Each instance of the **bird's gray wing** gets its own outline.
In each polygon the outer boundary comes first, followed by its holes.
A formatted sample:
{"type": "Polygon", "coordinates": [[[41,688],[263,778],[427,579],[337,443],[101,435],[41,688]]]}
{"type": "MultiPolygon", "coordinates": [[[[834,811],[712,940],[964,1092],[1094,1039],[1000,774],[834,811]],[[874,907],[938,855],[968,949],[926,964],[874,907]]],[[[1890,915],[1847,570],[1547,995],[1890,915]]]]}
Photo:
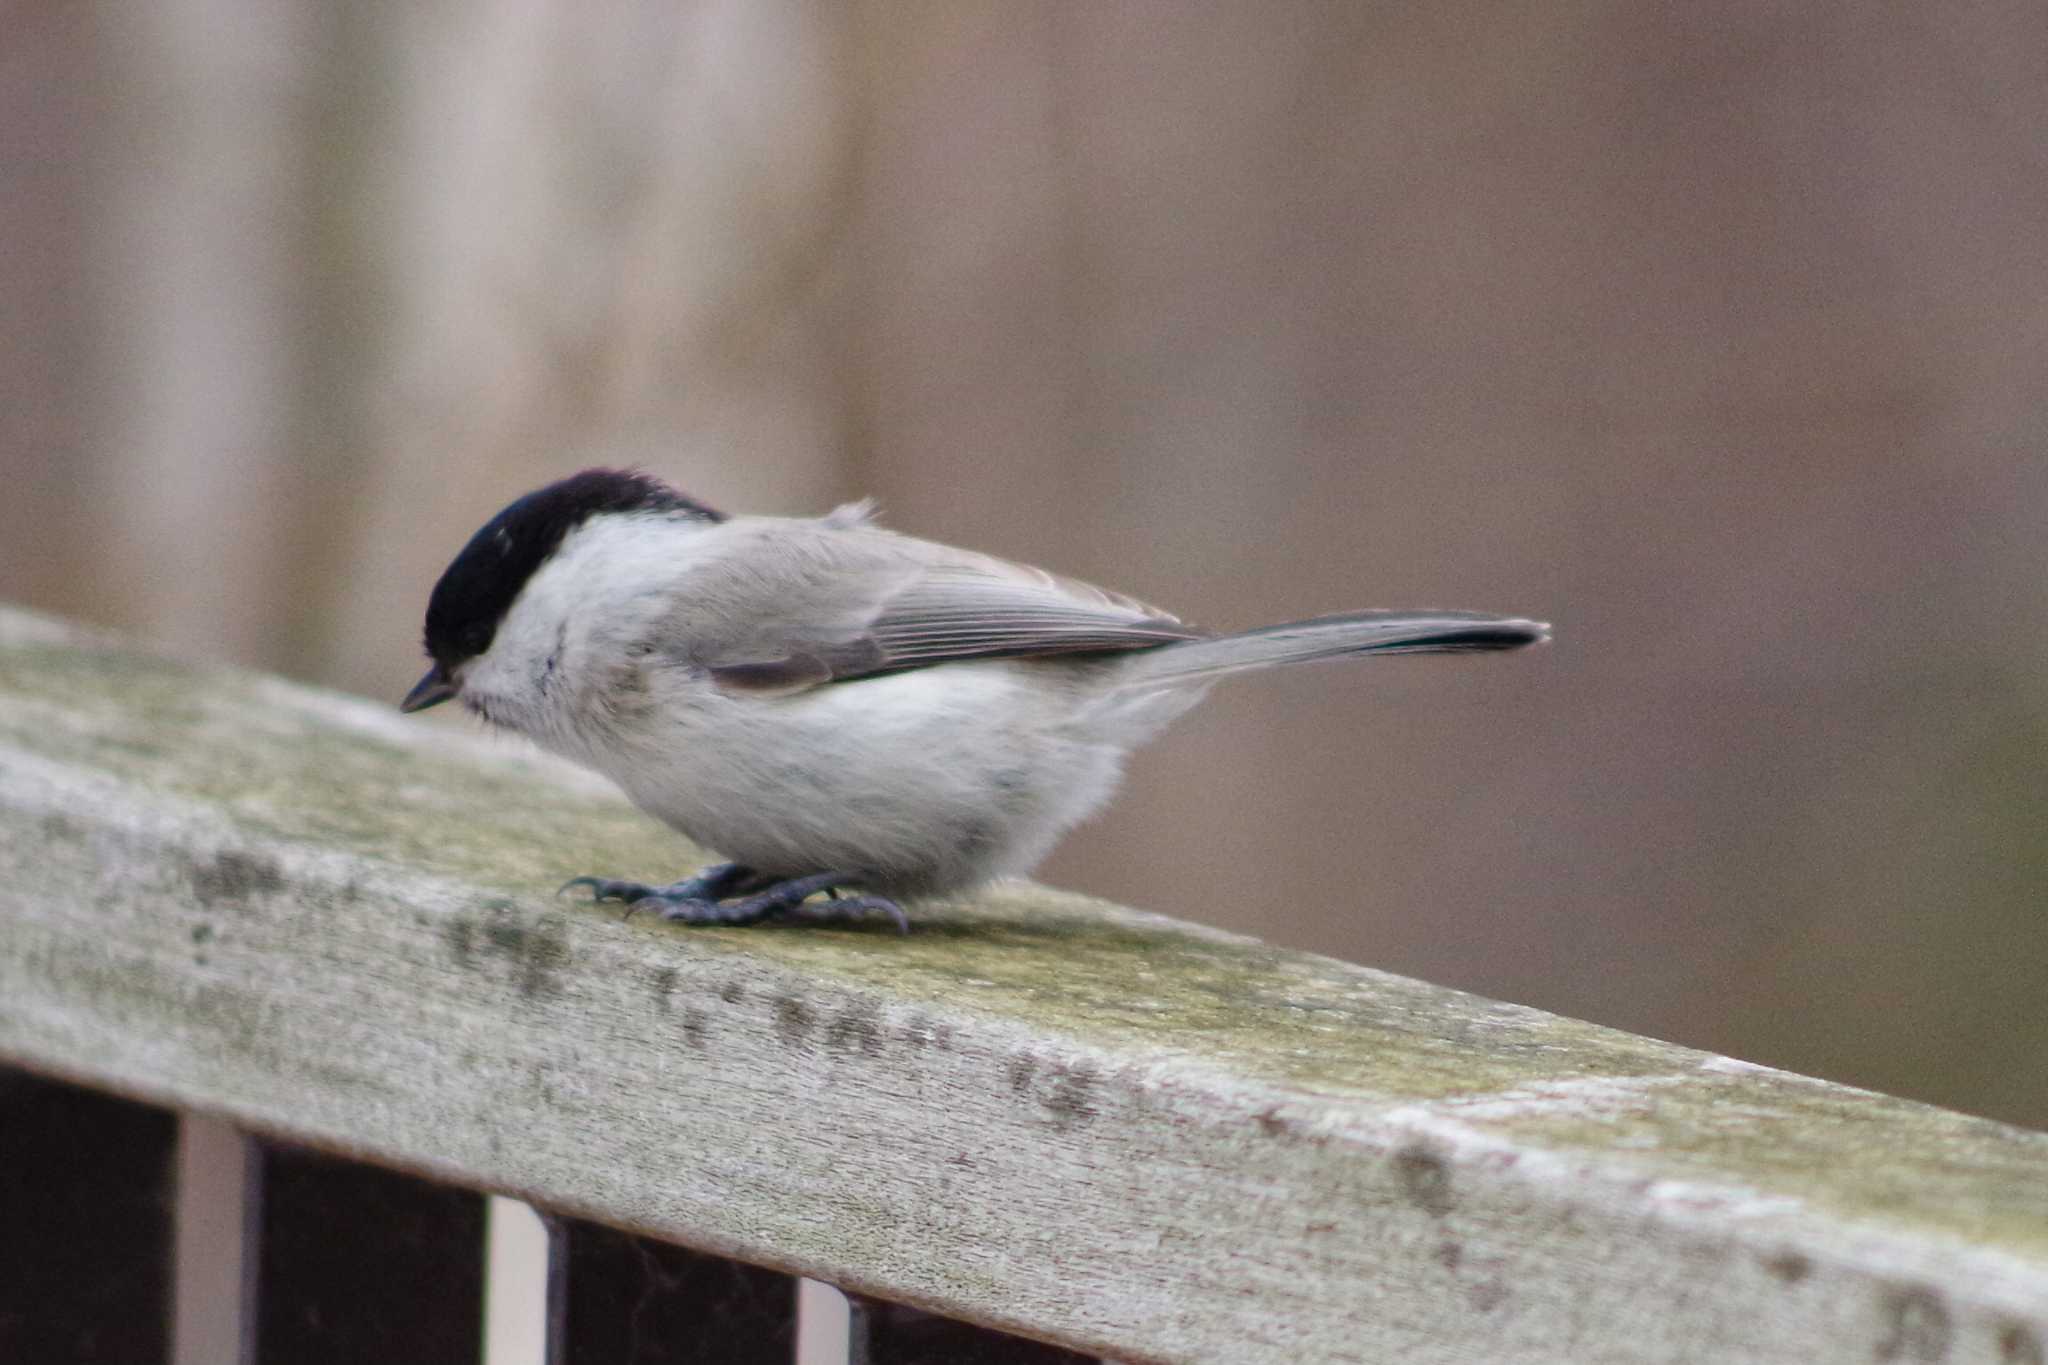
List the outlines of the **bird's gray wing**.
{"type": "Polygon", "coordinates": [[[820,521],[761,523],[776,542],[773,555],[739,549],[730,559],[722,595],[731,599],[723,617],[736,623],[719,638],[693,641],[689,658],[728,690],[784,692],[963,660],[1109,653],[1149,648],[1206,634],[1145,603],[1034,568],[899,535],[841,516],[820,521]]]}

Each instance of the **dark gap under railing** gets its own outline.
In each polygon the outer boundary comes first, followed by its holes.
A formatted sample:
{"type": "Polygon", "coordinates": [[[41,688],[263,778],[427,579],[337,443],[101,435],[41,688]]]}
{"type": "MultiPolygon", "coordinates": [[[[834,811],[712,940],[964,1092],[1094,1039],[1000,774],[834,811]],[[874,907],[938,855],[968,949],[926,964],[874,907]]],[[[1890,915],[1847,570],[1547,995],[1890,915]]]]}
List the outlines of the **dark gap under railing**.
{"type": "MultiPolygon", "coordinates": [[[[171,1361],[178,1121],[174,1112],[0,1067],[0,1362],[145,1364],[171,1361]]],[[[247,1250],[243,1360],[218,1365],[465,1365],[483,1358],[486,1199],[478,1193],[279,1143],[265,1142],[246,1165],[253,1246],[247,1250]]],[[[794,1277],[577,1220],[550,1217],[547,1365],[787,1365],[796,1357],[797,1281],[794,1277]]],[[[892,1304],[853,1299],[848,1365],[1092,1365],[1094,1358],[892,1304]]]]}

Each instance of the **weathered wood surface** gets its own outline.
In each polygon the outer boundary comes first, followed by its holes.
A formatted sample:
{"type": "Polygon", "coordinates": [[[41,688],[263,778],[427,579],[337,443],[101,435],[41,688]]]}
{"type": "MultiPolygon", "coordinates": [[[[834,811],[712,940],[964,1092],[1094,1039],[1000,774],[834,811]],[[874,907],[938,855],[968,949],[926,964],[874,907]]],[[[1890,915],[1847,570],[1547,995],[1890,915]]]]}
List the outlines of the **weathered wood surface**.
{"type": "Polygon", "coordinates": [[[601,788],[517,748],[397,716],[388,707],[160,658],[38,618],[0,613],[0,1058],[950,1314],[1134,1361],[2041,1361],[2048,1342],[2048,1136],[1731,1061],[1029,885],[916,913],[916,930],[684,930],[551,896],[571,873],[671,876],[698,856],[601,788]]]}

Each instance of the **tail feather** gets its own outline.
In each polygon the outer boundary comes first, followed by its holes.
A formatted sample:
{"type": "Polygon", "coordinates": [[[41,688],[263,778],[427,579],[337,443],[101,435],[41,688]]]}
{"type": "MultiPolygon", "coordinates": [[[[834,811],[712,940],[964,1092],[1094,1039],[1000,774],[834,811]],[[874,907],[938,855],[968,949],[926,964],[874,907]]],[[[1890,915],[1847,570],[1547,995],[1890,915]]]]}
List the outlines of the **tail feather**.
{"type": "Polygon", "coordinates": [[[1329,615],[1179,643],[1131,656],[1127,677],[1131,686],[1146,687],[1200,683],[1236,672],[1351,655],[1495,651],[1522,648],[1548,639],[1548,623],[1471,612],[1370,610],[1329,615]]]}

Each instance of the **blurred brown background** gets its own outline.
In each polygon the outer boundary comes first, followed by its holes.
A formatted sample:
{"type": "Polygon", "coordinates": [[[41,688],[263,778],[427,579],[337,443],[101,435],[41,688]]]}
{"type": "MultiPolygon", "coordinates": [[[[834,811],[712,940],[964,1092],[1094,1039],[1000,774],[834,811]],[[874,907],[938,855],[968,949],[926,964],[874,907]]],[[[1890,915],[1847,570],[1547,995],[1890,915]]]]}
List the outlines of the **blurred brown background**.
{"type": "Polygon", "coordinates": [[[592,461],[643,463],[725,507],[800,512],[872,492],[894,526],[1048,564],[1226,626],[1368,604],[1498,608],[1553,618],[1560,639],[1540,655],[1307,670],[1227,687],[1136,763],[1124,800],[1055,855],[1047,879],[1502,997],[2048,1127],[2048,842],[2048,10],[2030,0],[1832,5],[1650,1],[1155,4],[196,0],[23,3],[0,14],[0,597],[142,630],[180,647],[395,700],[413,679],[425,592],[461,539],[512,494],[592,461]]]}

